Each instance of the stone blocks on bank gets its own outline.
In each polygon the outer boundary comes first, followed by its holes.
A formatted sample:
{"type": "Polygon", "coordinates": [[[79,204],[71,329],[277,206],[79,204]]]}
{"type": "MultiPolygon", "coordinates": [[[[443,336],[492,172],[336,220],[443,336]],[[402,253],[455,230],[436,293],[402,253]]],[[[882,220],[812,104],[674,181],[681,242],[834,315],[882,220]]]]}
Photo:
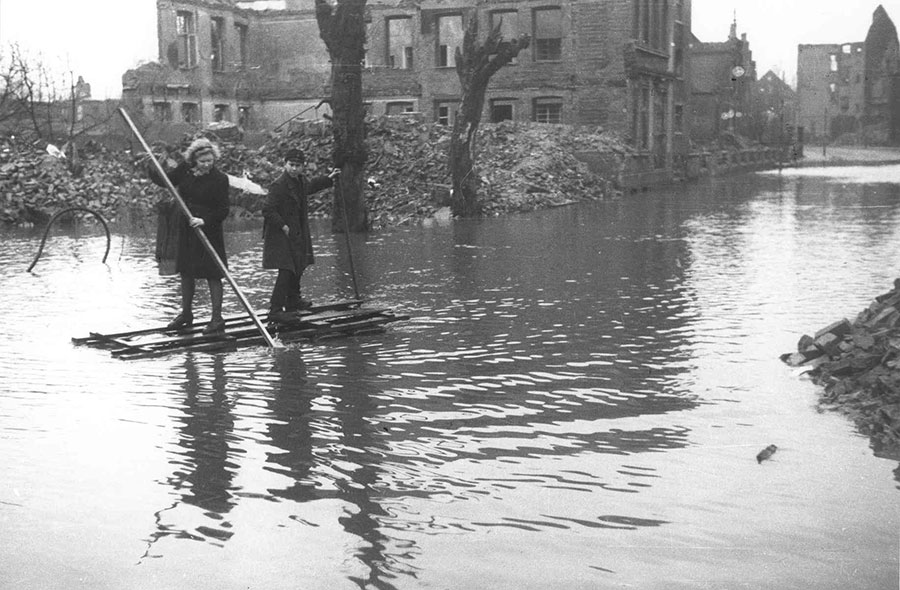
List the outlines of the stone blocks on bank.
{"type": "Polygon", "coordinates": [[[781,359],[790,366],[809,368],[807,374],[818,384],[824,386],[823,401],[850,415],[861,430],[870,436],[878,454],[900,458],[900,278],[894,284],[894,289],[879,296],[851,322],[843,319],[821,329],[812,336],[805,335],[800,338],[796,352],[781,355],[781,359]]]}

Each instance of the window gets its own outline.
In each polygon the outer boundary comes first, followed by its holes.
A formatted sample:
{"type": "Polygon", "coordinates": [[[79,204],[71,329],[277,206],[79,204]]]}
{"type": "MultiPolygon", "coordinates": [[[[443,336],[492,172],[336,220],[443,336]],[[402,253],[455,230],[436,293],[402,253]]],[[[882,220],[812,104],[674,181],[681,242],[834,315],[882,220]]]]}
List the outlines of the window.
{"type": "Polygon", "coordinates": [[[650,100],[650,87],[644,83],[635,88],[632,99],[632,110],[633,114],[632,129],[633,144],[635,148],[642,150],[649,149],[649,122],[650,100]]]}
{"type": "Polygon", "coordinates": [[[655,164],[657,168],[665,166],[665,162],[666,148],[666,109],[668,93],[663,87],[658,86],[654,88],[653,96],[654,118],[654,127],[653,131],[654,135],[654,152],[655,164]]]}
{"type": "Polygon", "coordinates": [[[406,113],[414,112],[414,104],[411,102],[402,101],[404,102],[391,102],[387,103],[386,108],[386,115],[400,115],[406,113]]]}
{"type": "Polygon", "coordinates": [[[837,55],[835,54],[831,54],[829,55],[830,65],[830,71],[835,72],[838,70],[838,66],[837,55]]]}
{"type": "Polygon", "coordinates": [[[243,68],[247,66],[247,48],[248,26],[245,24],[236,23],[234,26],[237,39],[237,52],[238,50],[237,63],[238,67],[243,68]]]}
{"type": "Polygon", "coordinates": [[[182,121],[186,123],[197,123],[199,120],[199,109],[197,103],[183,102],[181,106],[182,121]]]}
{"type": "Polygon", "coordinates": [[[393,17],[387,19],[387,56],[386,63],[389,67],[399,69],[413,69],[413,61],[412,32],[412,19],[408,17],[393,17]]]}
{"type": "Polygon", "coordinates": [[[213,111],[213,121],[219,122],[224,121],[231,121],[230,113],[230,109],[229,105],[225,104],[215,104],[213,111]]]}
{"type": "MultiPolygon", "coordinates": [[[[499,25],[501,35],[504,40],[513,40],[519,38],[518,19],[518,15],[517,11],[511,10],[494,11],[489,14],[489,24],[491,29],[499,25]]],[[[515,57],[509,62],[512,64],[518,63],[515,57]]]]}
{"type": "Polygon", "coordinates": [[[176,16],[176,28],[178,52],[178,66],[181,68],[192,68],[197,66],[197,49],[196,32],[194,16],[193,12],[183,11],[177,11],[176,16]]]}
{"type": "Polygon", "coordinates": [[[456,111],[458,107],[458,101],[446,101],[444,102],[436,102],[435,107],[435,121],[439,124],[448,126],[454,124],[455,120],[456,111]]]}
{"type": "Polygon", "coordinates": [[[490,112],[491,122],[495,123],[506,120],[514,120],[514,104],[512,100],[508,99],[492,99],[490,102],[490,112]]]}
{"type": "Polygon", "coordinates": [[[561,123],[562,107],[562,99],[557,97],[547,97],[545,98],[538,98],[534,99],[534,116],[533,118],[535,122],[557,124],[561,123]]]}
{"type": "Polygon", "coordinates": [[[210,36],[211,34],[211,63],[213,71],[224,71],[225,67],[224,42],[224,19],[214,16],[211,20],[210,36]]]}
{"type": "Polygon", "coordinates": [[[153,103],[154,120],[167,122],[172,120],[172,114],[171,103],[162,101],[158,101],[153,103]]]}
{"type": "Polygon", "coordinates": [[[543,8],[534,10],[534,23],[535,61],[557,61],[562,59],[562,25],[561,10],[557,8],[543,8]]]}
{"type": "MultiPolygon", "coordinates": [[[[668,10],[668,0],[633,0],[633,37],[640,44],[660,51],[667,52],[668,10]]],[[[676,6],[676,18],[679,18],[680,6],[676,6]]]]}
{"type": "Polygon", "coordinates": [[[849,44],[844,44],[842,47],[842,53],[847,54],[851,54],[851,45],[849,44]]]}
{"type": "Polygon", "coordinates": [[[455,57],[456,49],[462,45],[463,34],[462,21],[461,15],[438,16],[436,63],[437,67],[451,67],[455,66],[455,57]]]}

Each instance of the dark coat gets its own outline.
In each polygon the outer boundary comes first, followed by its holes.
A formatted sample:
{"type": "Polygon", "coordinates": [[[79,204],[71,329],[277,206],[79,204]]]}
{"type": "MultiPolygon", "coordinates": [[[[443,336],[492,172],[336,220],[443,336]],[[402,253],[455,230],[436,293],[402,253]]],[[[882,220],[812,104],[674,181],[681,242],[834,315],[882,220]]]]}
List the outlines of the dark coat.
{"type": "Polygon", "coordinates": [[[314,261],[312,242],[309,225],[308,196],[333,185],[333,180],[325,175],[308,180],[301,175],[296,180],[284,171],[279,178],[270,185],[267,199],[263,211],[264,222],[263,227],[264,244],[262,266],[267,269],[284,269],[299,274],[314,261]],[[285,224],[290,228],[289,236],[285,235],[282,228],[285,224]]]}
{"type": "MultiPolygon", "coordinates": [[[[195,177],[189,164],[183,162],[166,174],[193,215],[204,220],[203,231],[223,263],[227,264],[225,249],[223,224],[229,213],[228,176],[214,168],[207,174],[195,177]]],[[[196,278],[222,278],[223,274],[196,234],[195,230],[189,226],[188,220],[178,207],[177,250],[175,271],[196,278]]],[[[166,185],[154,168],[149,168],[149,176],[153,182],[161,186],[166,185]]]]}

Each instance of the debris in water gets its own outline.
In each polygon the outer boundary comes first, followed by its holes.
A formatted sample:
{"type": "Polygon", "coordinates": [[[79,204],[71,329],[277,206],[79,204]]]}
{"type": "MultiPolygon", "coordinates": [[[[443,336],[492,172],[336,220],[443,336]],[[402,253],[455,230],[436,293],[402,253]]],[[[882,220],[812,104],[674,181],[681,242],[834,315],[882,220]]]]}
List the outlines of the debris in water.
{"type": "Polygon", "coordinates": [[[777,445],[771,444],[761,451],[756,456],[758,463],[760,463],[765,460],[770,458],[777,450],[777,445]]]}

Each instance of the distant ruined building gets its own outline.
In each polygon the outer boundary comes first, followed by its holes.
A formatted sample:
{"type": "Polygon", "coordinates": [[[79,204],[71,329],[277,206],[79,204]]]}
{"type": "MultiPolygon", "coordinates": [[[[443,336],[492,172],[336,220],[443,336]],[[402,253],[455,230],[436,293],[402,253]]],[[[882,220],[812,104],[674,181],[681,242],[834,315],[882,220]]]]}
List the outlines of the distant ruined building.
{"type": "MultiPolygon", "coordinates": [[[[456,48],[460,46],[468,19],[478,18],[481,35],[497,24],[507,39],[530,34],[531,46],[490,80],[485,108],[484,119],[600,126],[626,135],[647,169],[670,173],[674,161],[687,155],[689,147],[689,77],[690,0],[371,0],[367,5],[367,53],[363,71],[364,96],[369,112],[377,116],[416,113],[427,122],[452,125],[460,87],[454,66],[456,48]]],[[[158,0],[159,61],[128,71],[123,77],[123,100],[149,124],[193,128],[219,121],[232,121],[247,130],[272,130],[292,120],[315,119],[328,116],[332,69],[315,20],[314,0],[158,0]]]]}
{"type": "Polygon", "coordinates": [[[883,7],[877,6],[865,42],[851,42],[840,44],[799,45],[797,77],[797,124],[803,128],[807,139],[859,143],[900,143],[900,46],[895,26],[883,7]]]}
{"type": "Polygon", "coordinates": [[[757,79],[756,66],[746,34],[737,35],[737,22],[732,22],[727,40],[720,42],[703,42],[693,36],[690,48],[691,74],[691,135],[694,140],[703,141],[721,139],[724,134],[751,136],[757,135],[754,130],[755,119],[754,94],[757,79]]]}

